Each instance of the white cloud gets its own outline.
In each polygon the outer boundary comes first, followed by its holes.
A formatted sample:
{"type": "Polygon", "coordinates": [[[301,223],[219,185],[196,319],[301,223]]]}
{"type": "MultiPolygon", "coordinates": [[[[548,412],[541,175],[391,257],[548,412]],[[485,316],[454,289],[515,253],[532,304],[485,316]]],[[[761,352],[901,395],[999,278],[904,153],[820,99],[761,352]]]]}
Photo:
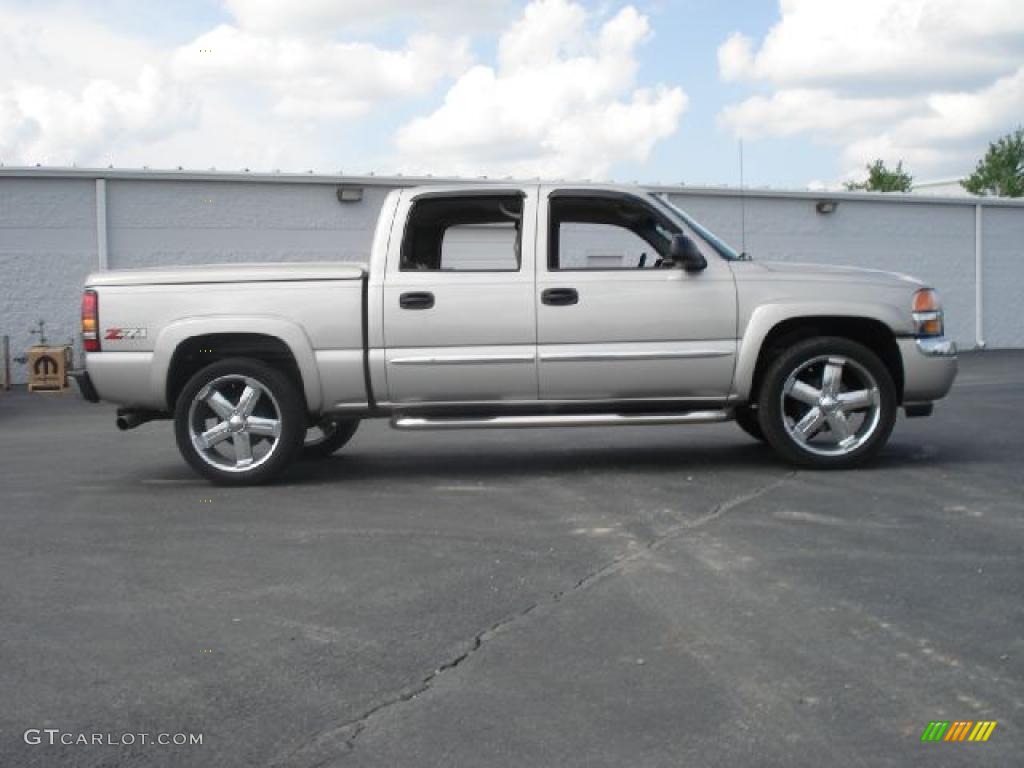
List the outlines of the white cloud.
{"type": "Polygon", "coordinates": [[[1018,0],[975,0],[970,3],[941,0],[781,0],[781,18],[759,44],[738,32],[723,42],[718,51],[719,72],[723,80],[764,83],[771,91],[724,108],[719,121],[738,135],[749,137],[807,135],[818,141],[841,146],[846,173],[852,173],[877,156],[891,162],[902,159],[917,176],[968,171],[989,140],[1013,128],[1024,112],[1024,17],[1018,0]]]}
{"type": "Polygon", "coordinates": [[[62,12],[33,10],[31,4],[25,3],[21,11],[5,7],[0,10],[0,86],[7,87],[14,83],[33,82],[63,85],[73,91],[91,80],[107,80],[115,82],[134,79],[143,63],[155,63],[163,57],[159,50],[141,41],[116,34],[103,25],[90,20],[68,8],[62,12]]]}
{"type": "Polygon", "coordinates": [[[343,158],[337,141],[356,119],[381,106],[427,95],[445,78],[457,76],[471,64],[466,40],[420,34],[392,48],[360,40],[337,40],[309,33],[263,33],[232,25],[220,25],[175,50],[162,48],[114,31],[77,13],[72,5],[55,9],[3,10],[0,43],[0,162],[11,164],[91,165],[126,164],[337,169],[343,158]]]}
{"type": "Polygon", "coordinates": [[[644,161],[656,142],[673,134],[688,101],[681,89],[660,85],[650,88],[635,88],[636,49],[651,32],[646,18],[628,6],[593,31],[584,7],[566,0],[536,0],[527,6],[522,17],[500,37],[497,67],[475,66],[460,77],[447,93],[443,105],[431,114],[413,120],[399,130],[398,143],[402,167],[413,172],[539,176],[603,176],[619,160],[644,161]]]}
{"type": "Polygon", "coordinates": [[[846,167],[860,169],[867,158],[882,157],[893,161],[903,159],[908,168],[971,170],[984,151],[988,142],[1018,125],[1024,115],[1024,66],[1012,75],[998,80],[990,86],[975,92],[941,93],[930,95],[923,106],[912,115],[881,130],[864,135],[844,148],[843,157],[846,167]]]}
{"type": "Polygon", "coordinates": [[[59,164],[100,162],[111,148],[155,140],[192,125],[196,118],[195,104],[188,94],[165,76],[159,63],[160,53],[133,41],[121,40],[99,25],[72,17],[53,19],[22,13],[7,12],[0,32],[0,70],[6,74],[0,85],[0,160],[8,164],[23,163],[59,164]],[[66,57],[70,46],[76,49],[88,67],[66,57]]]}
{"type": "Polygon", "coordinates": [[[263,86],[273,94],[275,112],[282,116],[306,119],[315,117],[344,118],[365,114],[375,105],[388,100],[427,93],[441,78],[464,71],[470,62],[466,40],[448,41],[425,35],[411,37],[404,49],[392,50],[361,42],[338,42],[293,36],[263,35],[227,25],[221,25],[179,49],[174,55],[174,73],[183,80],[210,86],[263,86]]]}
{"type": "Polygon", "coordinates": [[[9,164],[131,165],[241,168],[388,170],[381,155],[396,147],[390,162],[420,171],[530,175],[603,176],[617,161],[644,161],[656,143],[673,134],[686,107],[686,95],[674,86],[637,84],[638,54],[651,32],[647,19],[630,6],[614,12],[589,11],[573,0],[481,0],[477,3],[442,0],[426,5],[412,0],[224,0],[234,17],[179,46],[132,36],[91,20],[80,0],[3,10],[0,31],[0,161],[9,164]],[[497,38],[493,65],[473,66],[467,33],[500,16],[514,4],[521,10],[497,38]],[[391,134],[387,116],[429,98],[448,82],[445,100],[391,134]],[[386,35],[368,31],[373,25],[387,25],[386,35]],[[420,30],[403,40],[405,29],[420,30]]]}
{"type": "Polygon", "coordinates": [[[748,77],[753,74],[753,41],[747,36],[737,32],[732,34],[719,48],[717,52],[720,76],[727,81],[733,81],[748,77]]]}
{"type": "Polygon", "coordinates": [[[827,89],[811,89],[795,88],[778,91],[769,96],[756,96],[724,109],[719,119],[743,138],[755,139],[770,136],[790,136],[806,132],[831,136],[839,140],[857,135],[862,124],[882,124],[914,115],[915,103],[902,98],[876,98],[842,97],[827,89]]]}
{"type": "Polygon", "coordinates": [[[756,50],[753,41],[741,34],[733,34],[718,50],[722,75],[727,79],[751,78],[768,81],[781,87],[875,83],[888,89],[923,84],[946,86],[990,79],[1018,66],[1024,53],[1024,17],[1018,0],[788,0],[780,0],[781,18],[756,50]]]}
{"type": "Polygon", "coordinates": [[[9,133],[0,131],[0,152],[17,156],[27,156],[45,164],[68,162],[69,158],[90,159],[101,157],[105,149],[127,140],[138,142],[159,138],[188,125],[194,119],[194,106],[185,95],[170,86],[154,67],[144,66],[133,84],[124,85],[101,79],[91,81],[80,90],[73,92],[49,86],[23,85],[14,88],[3,97],[22,118],[9,133]]]}
{"type": "Polygon", "coordinates": [[[22,156],[25,149],[35,141],[41,131],[41,127],[37,119],[25,113],[16,97],[8,92],[0,93],[0,159],[22,156]]]}
{"type": "Polygon", "coordinates": [[[340,30],[411,19],[421,24],[427,23],[435,26],[455,24],[463,32],[476,23],[493,22],[509,5],[511,0],[429,0],[325,0],[226,0],[226,5],[242,28],[269,34],[296,32],[307,34],[334,34],[340,30]]]}

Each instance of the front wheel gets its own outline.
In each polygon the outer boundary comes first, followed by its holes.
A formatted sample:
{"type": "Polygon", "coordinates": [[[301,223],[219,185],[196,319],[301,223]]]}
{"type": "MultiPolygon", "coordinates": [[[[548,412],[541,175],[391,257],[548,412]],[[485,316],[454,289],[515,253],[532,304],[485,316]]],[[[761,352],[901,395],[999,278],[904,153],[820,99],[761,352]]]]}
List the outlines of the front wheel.
{"type": "Polygon", "coordinates": [[[233,358],[214,363],[196,373],[186,384],[178,398],[175,409],[175,434],[179,449],[186,461],[199,473],[215,483],[226,485],[247,485],[265,483],[277,477],[293,460],[302,443],[306,425],[305,405],[299,390],[285,374],[261,361],[247,358],[233,358]]]}
{"type": "Polygon", "coordinates": [[[850,468],[861,464],[875,456],[886,443],[894,425],[898,406],[896,389],[888,369],[872,351],[858,343],[841,337],[822,337],[801,342],[779,355],[770,365],[764,377],[758,401],[759,421],[766,439],[777,452],[792,463],[813,468],[850,468]]]}

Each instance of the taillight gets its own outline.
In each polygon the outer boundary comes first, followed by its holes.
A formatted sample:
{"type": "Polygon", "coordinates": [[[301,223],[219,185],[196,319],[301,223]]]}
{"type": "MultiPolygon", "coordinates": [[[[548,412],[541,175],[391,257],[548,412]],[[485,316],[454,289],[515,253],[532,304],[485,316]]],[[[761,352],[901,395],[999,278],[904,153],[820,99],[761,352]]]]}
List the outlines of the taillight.
{"type": "Polygon", "coordinates": [[[81,330],[83,342],[83,347],[86,352],[100,352],[100,342],[98,334],[98,294],[92,290],[87,290],[82,294],[81,313],[81,330]]]}

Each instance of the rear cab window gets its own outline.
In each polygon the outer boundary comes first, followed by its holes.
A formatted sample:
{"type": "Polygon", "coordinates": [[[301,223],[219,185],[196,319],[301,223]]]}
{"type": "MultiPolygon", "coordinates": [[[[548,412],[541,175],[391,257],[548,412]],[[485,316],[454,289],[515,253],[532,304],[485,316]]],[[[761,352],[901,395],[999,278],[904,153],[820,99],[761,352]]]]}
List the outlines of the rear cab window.
{"type": "Polygon", "coordinates": [[[519,271],[522,263],[522,240],[523,196],[514,194],[496,195],[448,196],[416,200],[410,212],[401,246],[400,271],[487,272],[519,271]]]}

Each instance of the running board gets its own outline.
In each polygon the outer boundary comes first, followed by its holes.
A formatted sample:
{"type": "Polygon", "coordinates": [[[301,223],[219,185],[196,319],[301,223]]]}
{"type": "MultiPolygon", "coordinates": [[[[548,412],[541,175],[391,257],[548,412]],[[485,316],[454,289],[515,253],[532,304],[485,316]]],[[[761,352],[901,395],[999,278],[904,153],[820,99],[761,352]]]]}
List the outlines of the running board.
{"type": "Polygon", "coordinates": [[[636,413],[560,414],[517,415],[469,417],[434,417],[396,416],[391,419],[391,426],[396,429],[408,431],[458,429],[491,429],[514,428],[640,426],[719,423],[730,420],[733,416],[731,410],[701,410],[672,413],[636,413]]]}

